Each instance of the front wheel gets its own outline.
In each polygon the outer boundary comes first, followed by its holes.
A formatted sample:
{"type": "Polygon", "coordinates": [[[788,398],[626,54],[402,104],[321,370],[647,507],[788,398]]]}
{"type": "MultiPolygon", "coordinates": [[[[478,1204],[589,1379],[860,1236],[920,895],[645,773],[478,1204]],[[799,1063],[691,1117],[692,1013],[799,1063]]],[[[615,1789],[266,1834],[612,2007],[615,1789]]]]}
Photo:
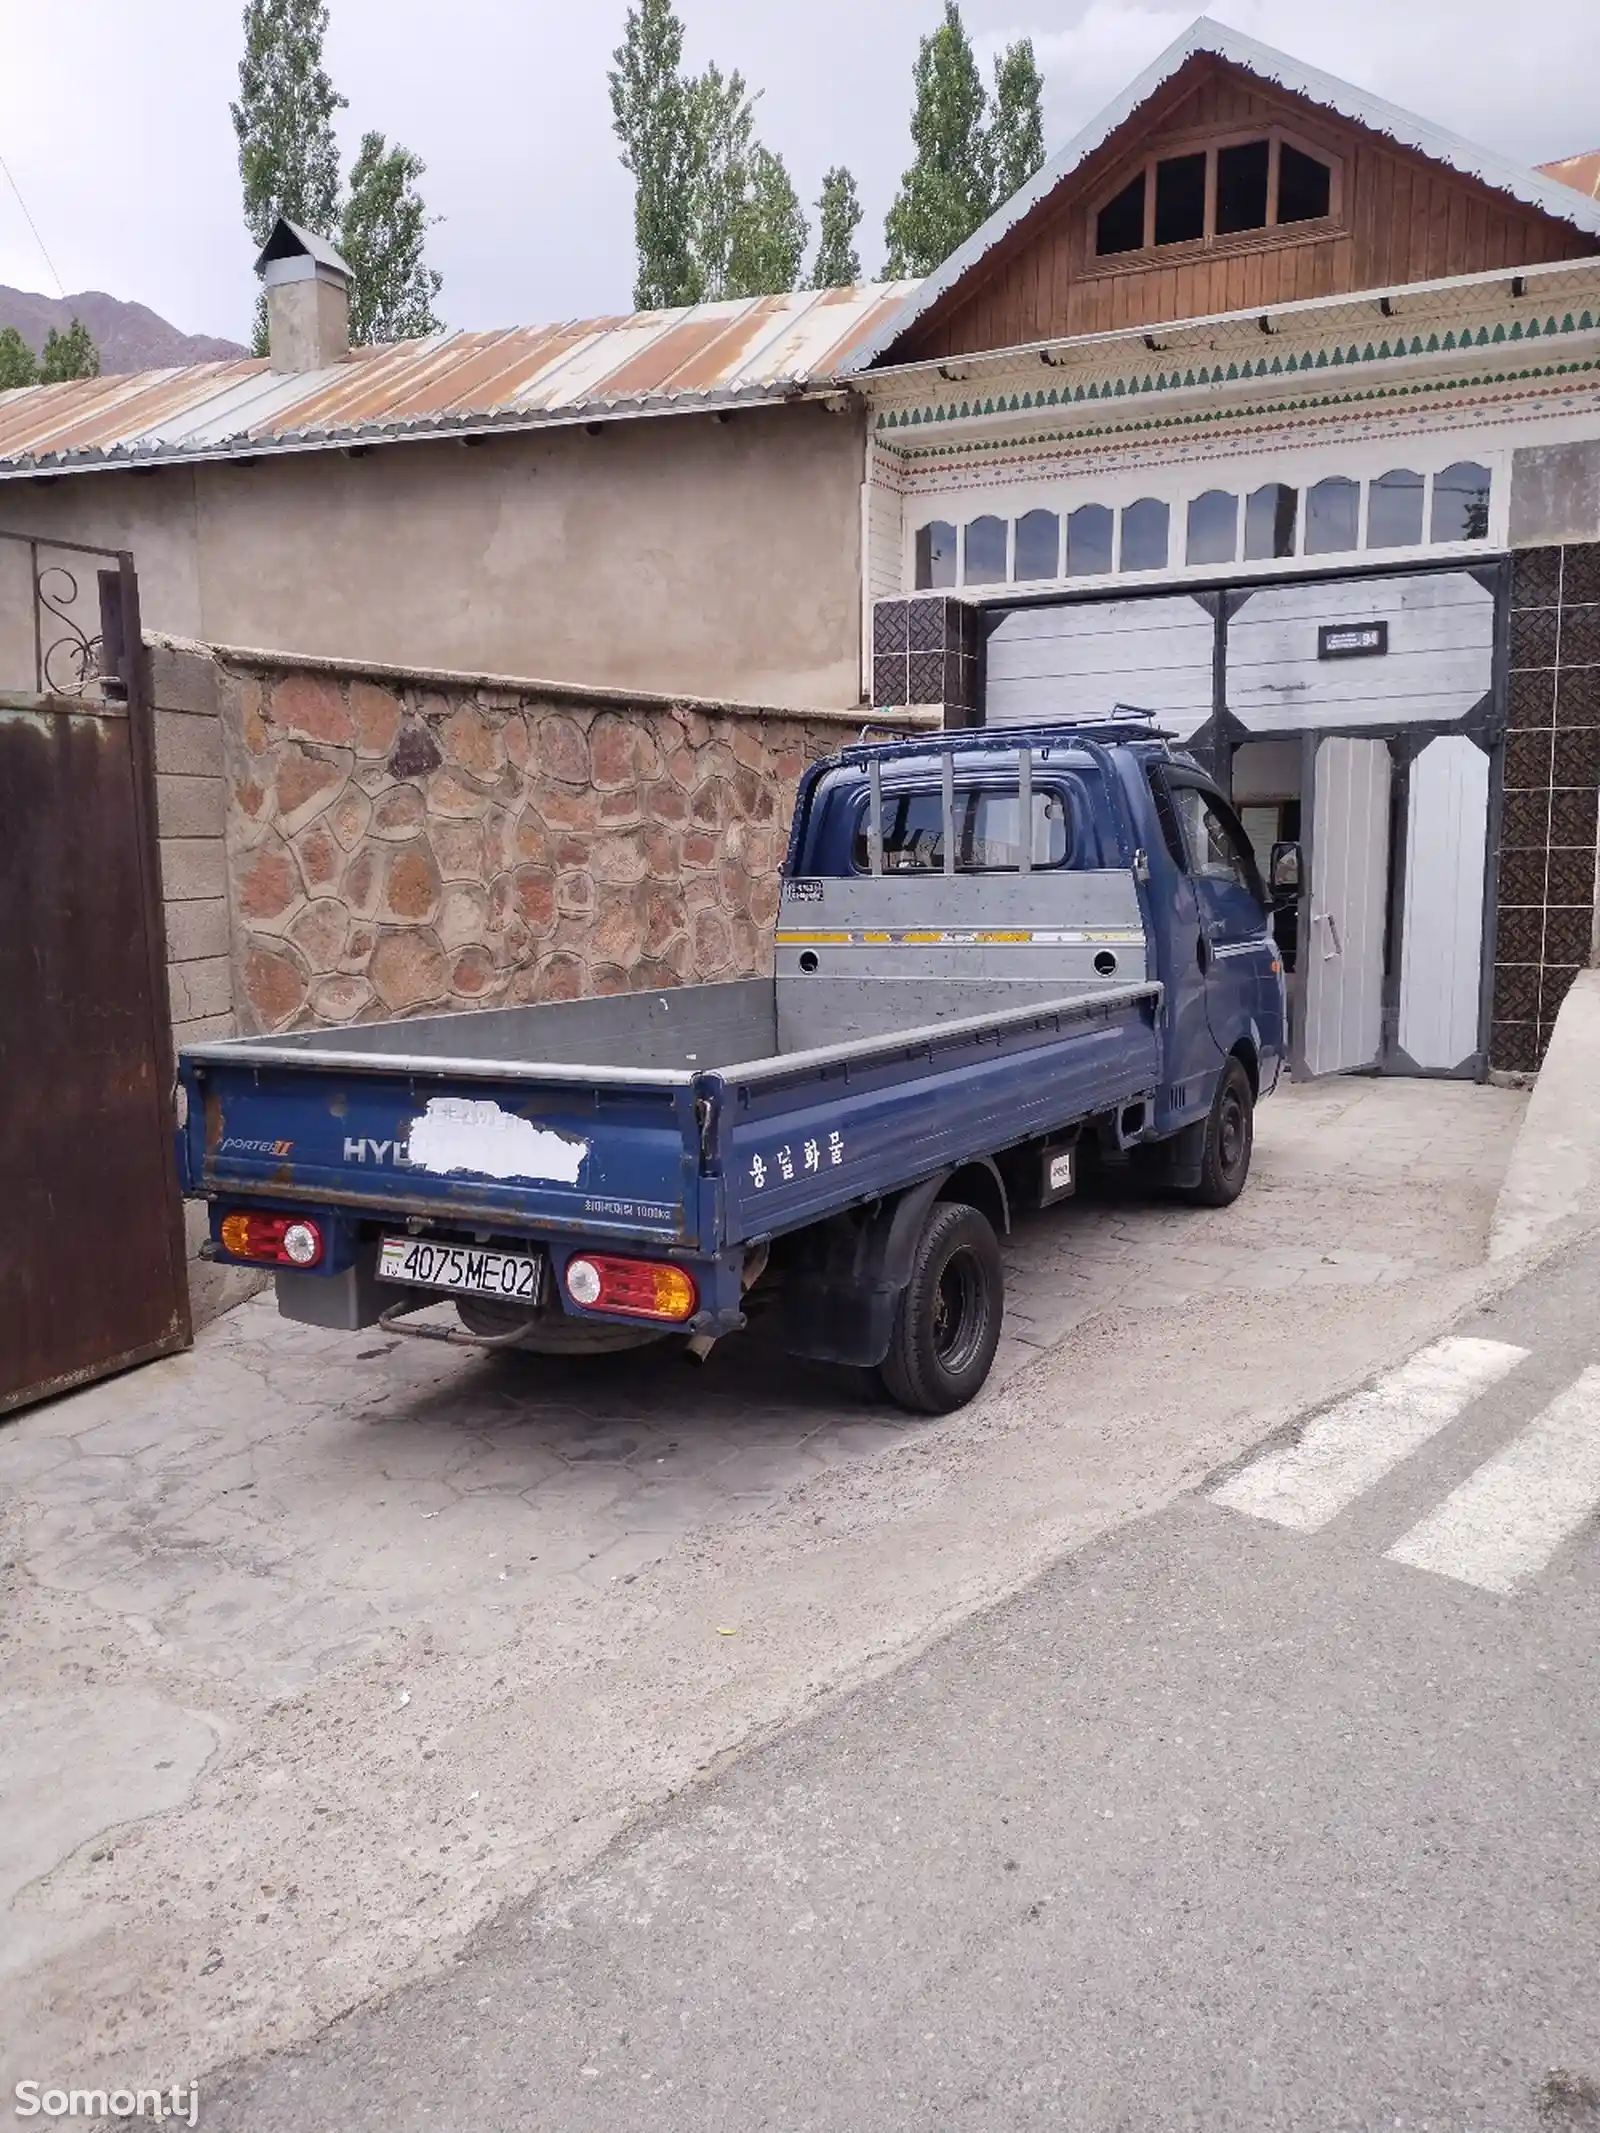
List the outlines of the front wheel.
{"type": "Polygon", "coordinates": [[[1247,1072],[1237,1057],[1229,1056],[1219,1080],[1205,1128],[1200,1177],[1196,1184],[1182,1188],[1182,1196],[1198,1206],[1226,1207],[1238,1198],[1247,1180],[1253,1148],[1253,1092],[1247,1072]]]}
{"type": "Polygon", "coordinates": [[[892,1400],[913,1413],[942,1414],[963,1406],[976,1395],[989,1373],[999,1341],[1004,1304],[1004,1276],[998,1243],[990,1223],[979,1210],[961,1203],[943,1202],[933,1205],[915,1248],[910,1279],[899,1300],[889,1351],[879,1373],[892,1400]]]}

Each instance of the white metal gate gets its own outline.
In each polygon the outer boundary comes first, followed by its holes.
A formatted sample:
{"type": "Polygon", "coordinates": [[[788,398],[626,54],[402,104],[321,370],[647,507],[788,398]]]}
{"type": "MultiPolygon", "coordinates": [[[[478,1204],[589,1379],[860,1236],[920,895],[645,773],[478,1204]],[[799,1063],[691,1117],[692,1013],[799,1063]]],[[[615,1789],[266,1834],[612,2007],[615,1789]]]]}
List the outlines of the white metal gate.
{"type": "Polygon", "coordinates": [[[1434,738],[1415,757],[1409,771],[1397,1042],[1407,1061],[1422,1069],[1453,1070],[1470,1063],[1479,1048],[1484,898],[1490,784],[1488,755],[1466,736],[1452,735],[1434,738]]]}
{"type": "Polygon", "coordinates": [[[1382,1048],[1384,953],[1389,870],[1390,755],[1387,741],[1328,737],[1316,747],[1313,776],[1309,925],[1299,954],[1304,975],[1304,1025],[1300,1049],[1306,1073],[1316,1076],[1376,1065],[1382,1048]]]}

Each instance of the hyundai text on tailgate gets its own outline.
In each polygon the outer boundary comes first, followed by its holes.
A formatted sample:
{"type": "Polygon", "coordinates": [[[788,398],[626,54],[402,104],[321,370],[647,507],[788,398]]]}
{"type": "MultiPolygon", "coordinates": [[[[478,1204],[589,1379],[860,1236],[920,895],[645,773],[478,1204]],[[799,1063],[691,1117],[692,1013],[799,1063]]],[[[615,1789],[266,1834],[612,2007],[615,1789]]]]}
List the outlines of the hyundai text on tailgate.
{"type": "Polygon", "coordinates": [[[211,1250],[219,1260],[274,1269],[279,1310],[288,1318],[353,1331],[366,1327],[550,1353],[600,1352],[678,1334],[699,1354],[764,1313],[790,1353],[878,1369],[892,1398],[911,1410],[945,1412],[971,1399],[989,1372],[1003,1321],[1002,1235],[1016,1210],[1070,1197],[1086,1165],[1134,1165],[1179,1194],[1215,1207],[1238,1196],[1251,1163],[1253,1105],[1276,1084],[1285,1048],[1285,991],[1263,886],[1240,822],[1204,771],[1137,719],[858,745],[812,767],[800,785],[782,884],[773,976],[652,993],[458,1013],[187,1047],[181,1058],[180,1158],[185,1191],[210,1202],[211,1250]],[[417,1316],[448,1301],[454,1320],[417,1316]]]}

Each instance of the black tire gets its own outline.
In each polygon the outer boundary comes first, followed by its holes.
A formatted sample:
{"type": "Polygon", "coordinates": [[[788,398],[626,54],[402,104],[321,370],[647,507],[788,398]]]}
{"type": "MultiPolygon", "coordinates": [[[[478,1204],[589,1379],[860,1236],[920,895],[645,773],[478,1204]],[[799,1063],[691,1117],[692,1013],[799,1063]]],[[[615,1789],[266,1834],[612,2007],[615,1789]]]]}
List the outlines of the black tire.
{"type": "Polygon", "coordinates": [[[1206,1123],[1200,1181],[1181,1189],[1181,1196],[1193,1204],[1209,1207],[1230,1206],[1240,1195],[1248,1178],[1253,1148],[1253,1092],[1248,1074],[1237,1057],[1230,1057],[1224,1066],[1206,1123]]]}
{"type": "Polygon", "coordinates": [[[898,1302],[889,1352],[880,1368],[883,1385],[896,1404],[912,1412],[943,1415],[968,1403],[982,1387],[992,1365],[1001,1332],[1004,1304],[1004,1276],[998,1243],[991,1225],[980,1211],[963,1203],[943,1202],[933,1205],[915,1248],[910,1279],[898,1302]]]}

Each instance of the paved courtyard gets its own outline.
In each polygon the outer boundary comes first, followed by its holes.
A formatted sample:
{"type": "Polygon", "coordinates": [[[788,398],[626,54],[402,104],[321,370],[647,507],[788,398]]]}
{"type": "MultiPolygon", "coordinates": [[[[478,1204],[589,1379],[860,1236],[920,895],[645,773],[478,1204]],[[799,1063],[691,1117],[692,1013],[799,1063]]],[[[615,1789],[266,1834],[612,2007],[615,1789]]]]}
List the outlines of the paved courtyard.
{"type": "MultiPolygon", "coordinates": [[[[1053,1427],[1093,1381],[1109,1326],[1169,1384],[1191,1350],[1198,1381],[1217,1318],[1240,1315],[1243,1340],[1318,1339],[1478,1265],[1523,1097],[1459,1084],[1345,1081],[1291,1089],[1262,1109],[1253,1186],[1235,1209],[1202,1213],[1153,1200],[1090,1199],[1026,1219],[1007,1243],[1008,1333],[993,1385],[974,1409],[936,1424],[901,1416],[855,1374],[796,1366],[750,1335],[697,1366],[668,1351],[569,1363],[289,1326],[260,1297],[206,1330],[193,1351],[16,1418],[0,1434],[7,1538],[4,1836],[6,2080],[105,2066],[170,2076],[294,2032],[409,1970],[572,1854],[571,1825],[591,1848],[633,1808],[837,1680],[840,1651],[813,1603],[774,1680],[736,1724],[740,1640],[759,1633],[739,1592],[767,1591],[775,1618],[790,1567],[832,1531],[886,1536],[926,1498],[941,1459],[1053,1427]],[[623,1696],[626,1647],[668,1652],[623,1696]]],[[[878,1651],[898,1648],[968,1598],[925,1557],[892,1572],[878,1651]]],[[[1116,1487],[1068,1459],[1067,1479],[1112,1503],[1116,1487]]],[[[1186,1459],[1181,1415],[1164,1427],[1186,1459]]]]}

